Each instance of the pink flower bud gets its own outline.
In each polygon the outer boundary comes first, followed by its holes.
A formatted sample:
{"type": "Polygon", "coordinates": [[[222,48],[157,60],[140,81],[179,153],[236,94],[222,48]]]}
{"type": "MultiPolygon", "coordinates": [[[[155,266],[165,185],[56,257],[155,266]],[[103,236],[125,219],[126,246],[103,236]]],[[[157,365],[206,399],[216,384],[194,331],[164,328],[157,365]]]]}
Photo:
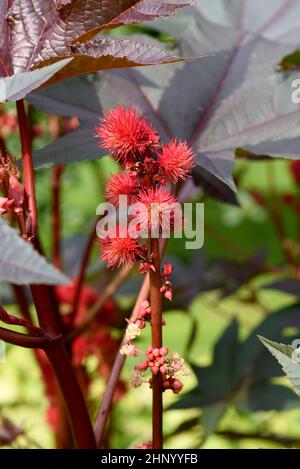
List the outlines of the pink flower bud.
{"type": "Polygon", "coordinates": [[[182,390],[183,386],[182,382],[176,379],[175,379],[172,384],[172,389],[174,394],[177,394],[182,390]]]}
{"type": "Polygon", "coordinates": [[[139,319],[136,321],[135,320],[135,324],[141,329],[144,329],[146,324],[144,323],[146,322],[139,319]]]}
{"type": "Polygon", "coordinates": [[[155,366],[152,366],[151,369],[153,374],[156,375],[157,375],[159,371],[159,367],[155,366]]]}
{"type": "Polygon", "coordinates": [[[173,298],[172,292],[172,291],[173,290],[169,289],[164,293],[164,297],[170,301],[172,301],[172,296],[173,298]]]}
{"type": "Polygon", "coordinates": [[[160,355],[160,350],[158,348],[154,348],[152,354],[153,352],[154,357],[159,357],[160,355]]]}
{"type": "Polygon", "coordinates": [[[167,367],[165,364],[160,367],[160,371],[163,375],[164,374],[167,372],[167,367]]]}
{"type": "Polygon", "coordinates": [[[0,197],[0,213],[3,214],[7,214],[12,208],[13,204],[13,200],[9,200],[9,199],[4,197],[0,197]]]}
{"type": "Polygon", "coordinates": [[[143,361],[139,363],[135,366],[135,369],[138,371],[144,371],[148,368],[149,364],[148,361],[143,361]]]}
{"type": "Polygon", "coordinates": [[[163,276],[166,277],[167,277],[172,274],[173,268],[172,264],[164,264],[163,271],[163,276]]]}
{"type": "Polygon", "coordinates": [[[165,356],[167,355],[169,351],[167,347],[161,347],[160,350],[160,355],[165,356]]]}

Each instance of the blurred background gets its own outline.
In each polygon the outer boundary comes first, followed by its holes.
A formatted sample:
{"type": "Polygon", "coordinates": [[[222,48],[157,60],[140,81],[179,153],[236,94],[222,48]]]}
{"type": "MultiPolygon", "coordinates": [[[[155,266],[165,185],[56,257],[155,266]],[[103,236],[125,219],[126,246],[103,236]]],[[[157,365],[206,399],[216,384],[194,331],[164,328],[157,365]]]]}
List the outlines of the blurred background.
{"type": "MultiPolygon", "coordinates": [[[[194,175],[195,184],[188,200],[205,202],[205,244],[200,251],[185,250],[184,239],[170,239],[165,258],[173,263],[174,302],[165,304],[165,342],[172,351],[180,354],[185,360],[190,373],[184,379],[184,392],[178,396],[165,392],[165,448],[258,448],[300,447],[300,399],[290,387],[279,366],[257,340],[257,333],[286,344],[299,337],[300,319],[300,163],[283,157],[294,157],[292,146],[296,147],[297,123],[293,121],[293,135],[288,135],[287,155],[279,140],[261,150],[248,145],[252,137],[241,137],[230,153],[235,159],[233,179],[237,192],[221,177],[212,181],[206,174],[207,168],[194,175]],[[280,146],[276,156],[270,150],[280,146]]],[[[62,90],[56,85],[33,95],[28,105],[35,155],[46,163],[36,171],[38,209],[41,243],[48,258],[53,254],[52,223],[53,179],[59,172],[61,205],[63,270],[74,279],[77,275],[81,259],[94,222],[96,206],[103,201],[105,181],[118,167],[109,157],[67,163],[66,158],[57,166],[49,165],[52,142],[65,135],[69,136],[69,146],[58,150],[72,155],[72,133],[76,133],[82,119],[69,111],[46,112],[45,95],[59,102],[62,90]]],[[[47,364],[32,351],[6,345],[6,361],[0,364],[0,447],[55,448],[58,429],[58,409],[53,397],[51,376],[47,382],[47,364]]],[[[97,338],[87,331],[83,341],[77,340],[74,361],[81,371],[82,383],[90,404],[91,414],[95,416],[125,326],[141,282],[140,276],[133,272],[114,297],[97,315],[97,338]]],[[[260,92],[267,79],[276,89],[292,75],[296,78],[299,62],[294,34],[297,25],[291,25],[290,18],[297,16],[297,10],[289,8],[289,17],[281,18],[281,36],[289,39],[278,46],[277,28],[270,28],[254,57],[248,58],[245,73],[248,77],[240,90],[241,69],[234,69],[230,76],[231,100],[239,92],[251,101],[240,104],[252,125],[261,118],[260,92]],[[263,70],[266,49],[277,52],[263,70]],[[251,104],[257,112],[253,118],[251,104]]],[[[149,26],[122,27],[108,34],[124,36],[143,36],[171,51],[181,49],[187,55],[189,41],[205,38],[204,50],[216,50],[217,37],[236,31],[235,18],[243,2],[203,2],[199,1],[194,12],[174,18],[164,26],[159,22],[149,26]],[[211,19],[217,7],[220,15],[211,19]],[[183,37],[185,49],[179,41],[183,37]],[[185,29],[189,20],[190,30],[185,29]]],[[[134,390],[129,383],[135,359],[129,358],[126,362],[107,429],[106,445],[112,448],[130,448],[151,438],[151,392],[146,385],[134,390]]],[[[81,299],[81,316],[96,301],[112,276],[99,261],[98,248],[95,243],[86,276],[86,290],[81,299]]],[[[12,155],[20,155],[15,105],[5,104],[0,107],[0,135],[12,155]]],[[[211,89],[200,81],[205,78],[195,65],[185,65],[181,72],[194,79],[185,83],[185,103],[191,95],[185,112],[188,117],[194,97],[211,95],[218,83],[214,83],[211,89]]],[[[18,314],[15,292],[9,285],[1,284],[1,304],[12,314],[18,314]]],[[[197,62],[208,75],[232,47],[226,40],[214,58],[197,62]]],[[[267,0],[255,7],[256,18],[275,21],[275,13],[267,0]]],[[[57,291],[62,316],[68,311],[70,292],[62,289],[57,291]]],[[[179,116],[183,128],[173,129],[178,137],[186,138],[185,115],[179,116]]],[[[136,344],[141,348],[148,346],[150,338],[148,328],[136,344]]],[[[175,82],[169,64],[166,69],[163,87],[175,82]]],[[[111,97],[98,102],[105,109],[120,99],[111,97]]],[[[152,79],[156,72],[154,68],[148,72],[141,72],[143,79],[152,79]]],[[[273,131],[283,138],[286,134],[282,128],[273,131]]],[[[256,37],[263,37],[263,25],[259,26],[256,37]]],[[[247,28],[254,34],[250,14],[247,28]]],[[[135,102],[133,95],[128,94],[125,102],[135,102]]],[[[170,115],[175,101],[170,99],[168,105],[170,115]]],[[[211,135],[219,122],[212,121],[211,135]]],[[[205,102],[194,104],[197,112],[205,102]]],[[[94,83],[95,77],[88,77],[86,83],[94,83]]],[[[274,113],[281,115],[279,103],[274,113]]],[[[253,145],[261,142],[253,136],[253,145]]],[[[211,119],[219,117],[216,109],[211,119]]],[[[89,123],[91,136],[95,128],[89,123]]]]}

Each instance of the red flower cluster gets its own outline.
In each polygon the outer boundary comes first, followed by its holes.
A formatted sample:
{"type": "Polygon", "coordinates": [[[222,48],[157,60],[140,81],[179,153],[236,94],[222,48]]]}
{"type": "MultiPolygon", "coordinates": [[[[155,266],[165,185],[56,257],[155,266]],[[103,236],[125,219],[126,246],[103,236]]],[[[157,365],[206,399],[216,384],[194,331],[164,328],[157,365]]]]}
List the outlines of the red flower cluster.
{"type": "MultiPolygon", "coordinates": [[[[119,196],[127,196],[128,203],[134,203],[137,208],[139,222],[134,231],[140,233],[140,239],[129,230],[126,238],[118,236],[108,236],[100,239],[101,253],[101,258],[110,268],[119,267],[124,264],[134,264],[141,259],[143,263],[141,273],[148,271],[151,266],[151,260],[145,258],[146,247],[141,235],[150,231],[160,236],[166,230],[173,230],[175,225],[174,221],[178,210],[178,204],[174,195],[164,187],[168,181],[173,183],[187,178],[194,165],[194,156],[192,150],[187,146],[186,142],[173,140],[168,144],[160,145],[160,140],[157,132],[145,117],[141,117],[136,109],[131,108],[127,109],[122,105],[117,108],[108,111],[101,120],[96,130],[101,146],[111,152],[114,157],[127,171],[112,176],[107,183],[105,192],[108,201],[117,207],[119,203],[119,196]]],[[[181,216],[178,221],[182,225],[183,221],[181,216]]]]}
{"type": "MultiPolygon", "coordinates": [[[[165,187],[169,183],[176,183],[187,178],[194,165],[194,154],[185,142],[173,140],[168,144],[161,145],[158,133],[147,120],[139,115],[137,110],[121,106],[107,112],[97,128],[97,134],[100,139],[100,145],[112,153],[112,155],[126,171],[112,176],[106,185],[105,192],[108,201],[118,208],[119,220],[123,220],[121,210],[130,203],[130,214],[124,227],[120,225],[102,229],[100,238],[101,258],[109,268],[119,267],[125,264],[135,264],[140,261],[140,273],[156,272],[157,267],[154,261],[155,256],[151,249],[152,244],[145,241],[148,236],[152,239],[167,236],[183,226],[183,220],[181,207],[173,193],[165,187]]],[[[153,314],[149,302],[144,301],[135,320],[129,321],[126,331],[126,341],[120,349],[122,355],[137,357],[138,353],[145,355],[145,359],[136,365],[131,383],[135,388],[144,382],[149,383],[151,388],[154,376],[160,373],[162,377],[162,391],[169,389],[176,393],[180,392],[183,386],[177,375],[184,370],[183,360],[177,356],[167,357],[169,350],[165,347],[149,347],[146,352],[140,350],[132,343],[151,320],[153,314]],[[146,379],[146,371],[151,371],[151,379],[146,379]]],[[[167,300],[172,300],[172,285],[168,278],[172,272],[172,264],[165,264],[161,272],[157,272],[161,282],[160,292],[167,300]]],[[[162,325],[166,324],[162,319],[162,325]]]]}
{"type": "MultiPolygon", "coordinates": [[[[165,358],[168,353],[168,348],[164,347],[158,348],[149,347],[147,351],[147,355],[148,361],[146,362],[149,367],[154,375],[158,374],[159,372],[163,374],[165,374],[167,370],[166,363],[166,358],[165,358]]],[[[135,365],[137,370],[140,364],[139,365],[135,365]]]]}
{"type": "MultiPolygon", "coordinates": [[[[146,353],[147,359],[138,363],[135,367],[136,372],[138,377],[139,373],[143,375],[148,368],[152,371],[152,377],[148,380],[151,388],[153,380],[153,375],[162,374],[162,380],[163,391],[168,389],[172,390],[174,394],[178,394],[182,390],[183,386],[182,382],[178,379],[176,375],[183,374],[184,367],[183,364],[183,360],[178,357],[177,355],[174,362],[174,358],[167,358],[169,351],[167,347],[155,348],[149,347],[146,353]]],[[[139,383],[136,379],[136,383],[139,384],[139,383]]]]}

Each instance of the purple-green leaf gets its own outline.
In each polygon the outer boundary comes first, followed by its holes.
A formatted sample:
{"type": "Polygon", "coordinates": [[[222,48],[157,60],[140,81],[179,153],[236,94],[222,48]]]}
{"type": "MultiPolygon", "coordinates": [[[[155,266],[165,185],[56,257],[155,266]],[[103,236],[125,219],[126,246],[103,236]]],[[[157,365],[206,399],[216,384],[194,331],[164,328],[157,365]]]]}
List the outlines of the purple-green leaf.
{"type": "MultiPolygon", "coordinates": [[[[283,2],[280,0],[268,8],[255,2],[233,1],[230,8],[224,0],[201,1],[189,12],[184,11],[171,22],[159,25],[166,32],[178,37],[178,47],[184,56],[202,55],[212,50],[217,50],[215,55],[199,61],[175,63],[159,69],[147,68],[138,72],[131,69],[100,74],[93,80],[85,80],[85,87],[91,90],[82,104],[78,97],[76,107],[77,86],[83,87],[83,81],[79,81],[63,93],[64,101],[72,104],[72,109],[82,122],[81,135],[81,147],[88,149],[83,152],[74,152],[71,147],[71,138],[66,137],[52,147],[47,147],[36,154],[36,164],[47,162],[60,162],[61,156],[64,162],[83,158],[90,159],[100,156],[98,146],[89,142],[90,134],[87,128],[93,128],[102,111],[121,102],[138,106],[153,122],[160,132],[164,141],[173,137],[185,138],[197,152],[196,182],[201,184],[207,192],[225,201],[236,203],[235,187],[232,175],[235,151],[237,147],[263,155],[296,158],[300,156],[300,140],[298,136],[300,124],[300,107],[291,100],[293,74],[288,78],[277,70],[277,65],[284,56],[295,49],[294,45],[287,44],[284,39],[293,36],[296,24],[300,24],[299,16],[290,23],[287,19],[291,13],[292,2],[287,1],[282,12],[283,2]],[[281,43],[273,42],[270,38],[282,39],[281,43]],[[256,27],[255,18],[259,18],[259,28],[256,27]],[[248,28],[253,34],[246,33],[248,28]],[[254,34],[259,32],[265,36],[254,34]]],[[[53,113],[61,98],[61,87],[32,95],[32,102],[46,110],[50,102],[53,113]]]]}

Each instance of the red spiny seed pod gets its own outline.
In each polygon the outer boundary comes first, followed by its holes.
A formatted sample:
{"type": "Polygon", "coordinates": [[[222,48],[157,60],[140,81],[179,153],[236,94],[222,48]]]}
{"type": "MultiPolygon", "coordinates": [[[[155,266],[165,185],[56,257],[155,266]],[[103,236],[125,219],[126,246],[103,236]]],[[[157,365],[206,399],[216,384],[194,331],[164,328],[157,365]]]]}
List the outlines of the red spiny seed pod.
{"type": "Polygon", "coordinates": [[[138,177],[134,176],[127,172],[124,173],[119,173],[115,175],[111,176],[106,185],[105,189],[105,193],[107,200],[116,206],[120,205],[119,204],[119,200],[120,196],[125,195],[128,197],[129,204],[134,196],[136,196],[139,188],[138,183],[138,177]]]}
{"type": "Polygon", "coordinates": [[[130,167],[134,165],[135,161],[142,159],[145,154],[151,147],[155,147],[159,141],[159,135],[145,117],[141,117],[138,111],[131,107],[127,109],[122,105],[117,108],[109,110],[100,121],[99,126],[95,129],[100,140],[100,145],[105,149],[111,152],[118,162],[119,162],[125,167],[130,167]]]}
{"type": "Polygon", "coordinates": [[[144,246],[135,239],[128,236],[124,238],[118,236],[114,237],[108,236],[104,238],[100,238],[100,256],[103,262],[105,262],[109,268],[113,268],[120,267],[123,265],[132,265],[136,263],[141,259],[144,258],[144,252],[145,254],[144,246]]]}
{"type": "Polygon", "coordinates": [[[194,161],[194,154],[191,148],[189,148],[186,142],[180,140],[178,143],[174,138],[169,144],[163,144],[162,149],[160,153],[158,153],[158,162],[161,169],[165,178],[170,181],[174,183],[180,180],[185,180],[191,172],[191,171],[195,164],[194,161]]]}

